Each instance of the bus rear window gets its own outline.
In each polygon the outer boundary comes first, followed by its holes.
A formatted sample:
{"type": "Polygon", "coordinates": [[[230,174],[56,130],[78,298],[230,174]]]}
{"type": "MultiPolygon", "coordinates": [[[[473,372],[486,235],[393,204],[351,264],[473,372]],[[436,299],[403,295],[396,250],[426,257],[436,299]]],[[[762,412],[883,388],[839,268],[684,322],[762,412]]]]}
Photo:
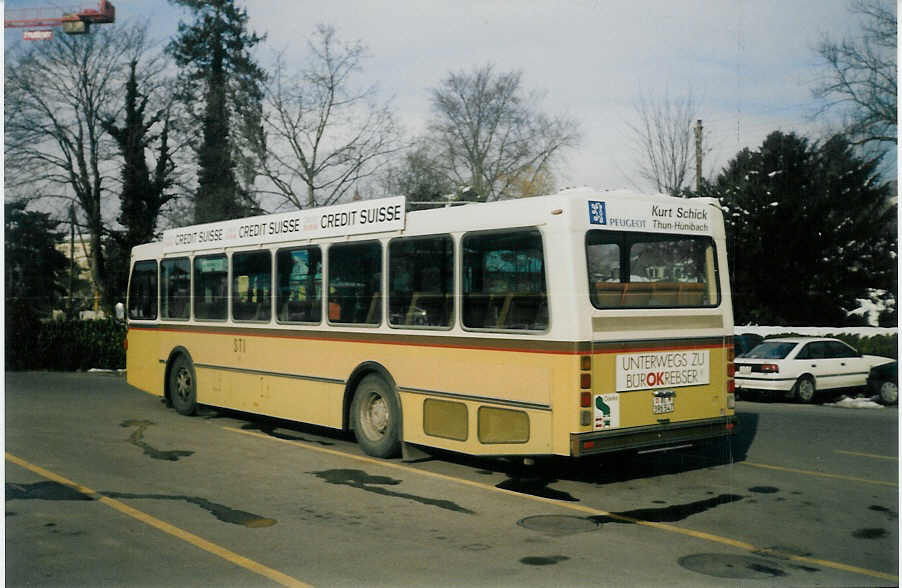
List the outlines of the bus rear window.
{"type": "Polygon", "coordinates": [[[713,307],[721,303],[714,241],[710,237],[592,230],[587,233],[586,249],[590,298],[593,306],[600,309],[623,308],[648,308],[713,307]]]}

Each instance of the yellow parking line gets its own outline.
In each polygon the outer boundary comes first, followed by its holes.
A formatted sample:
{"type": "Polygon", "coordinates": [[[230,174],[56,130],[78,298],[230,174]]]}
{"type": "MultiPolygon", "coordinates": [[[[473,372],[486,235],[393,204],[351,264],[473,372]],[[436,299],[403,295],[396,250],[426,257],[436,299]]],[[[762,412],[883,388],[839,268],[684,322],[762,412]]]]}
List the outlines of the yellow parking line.
{"type": "Polygon", "coordinates": [[[878,571],[826,560],[792,554],[769,548],[763,548],[746,542],[704,532],[687,529],[664,523],[651,522],[586,506],[500,488],[496,486],[419,469],[401,463],[352,454],[338,450],[319,447],[292,440],[282,439],[262,433],[229,427],[222,427],[227,431],[287,444],[312,451],[327,454],[432,478],[543,503],[593,516],[609,518],[713,542],[758,554],[771,555],[783,559],[815,565],[877,578],[895,583],[899,581],[898,576],[878,571]]]}
{"type": "Polygon", "coordinates": [[[95,491],[18,457],[6,452],[4,456],[7,460],[50,480],[63,484],[118,511],[230,562],[269,579],[284,586],[299,588],[312,586],[229,550],[182,529],[154,517],[117,500],[105,496],[95,491]]]}
{"type": "Polygon", "coordinates": [[[801,474],[819,477],[852,481],[862,483],[894,487],[898,487],[898,483],[894,482],[875,480],[837,474],[833,474],[815,471],[798,469],[779,466],[755,463],[753,462],[743,461],[738,463],[753,467],[801,474]]]}
{"type": "Polygon", "coordinates": [[[834,450],[834,452],[842,454],[871,458],[876,459],[893,460],[897,461],[900,459],[898,457],[878,455],[874,454],[842,450],[834,450]]]}

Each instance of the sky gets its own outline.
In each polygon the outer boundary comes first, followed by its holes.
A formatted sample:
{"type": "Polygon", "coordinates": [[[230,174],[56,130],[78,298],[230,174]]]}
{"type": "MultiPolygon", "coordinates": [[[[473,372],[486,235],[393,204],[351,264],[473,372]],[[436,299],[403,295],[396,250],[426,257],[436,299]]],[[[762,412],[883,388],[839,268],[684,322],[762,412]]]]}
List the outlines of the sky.
{"type": "MultiPolygon", "coordinates": [[[[341,40],[362,42],[369,51],[358,80],[361,87],[376,84],[383,99],[391,99],[398,117],[411,137],[421,132],[430,115],[430,92],[451,72],[469,71],[490,63],[499,71],[521,70],[524,87],[544,94],[539,107],[548,114],[565,114],[577,120],[584,137],[579,147],[566,153],[556,173],[558,186],[587,186],[604,189],[651,189],[637,176],[638,156],[629,124],[637,122],[635,107],[640,97],[682,99],[691,92],[706,130],[704,170],[706,177],[719,171],[742,147],[756,148],[772,130],[794,131],[816,137],[826,130],[826,122],[812,118],[819,106],[810,92],[824,72],[815,48],[824,35],[838,39],[857,31],[845,0],[502,0],[488,1],[448,0],[250,0],[240,3],[247,7],[250,29],[268,37],[256,56],[262,65],[269,65],[280,51],[289,65],[302,63],[308,54],[307,42],[318,24],[334,25],[341,40]]],[[[151,35],[164,43],[176,32],[178,20],[190,21],[189,13],[162,0],[115,0],[118,22],[149,18],[151,35]]],[[[7,0],[5,10],[23,7],[96,7],[97,0],[7,0]]],[[[21,29],[6,29],[5,45],[21,41],[21,29]]]]}

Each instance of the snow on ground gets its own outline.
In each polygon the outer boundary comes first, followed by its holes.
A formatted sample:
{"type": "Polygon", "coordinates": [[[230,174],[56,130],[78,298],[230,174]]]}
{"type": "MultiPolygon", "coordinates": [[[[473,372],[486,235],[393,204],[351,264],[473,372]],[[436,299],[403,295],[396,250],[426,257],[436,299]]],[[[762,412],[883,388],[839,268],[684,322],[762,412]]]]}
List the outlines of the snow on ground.
{"type": "Polygon", "coordinates": [[[898,333],[898,329],[893,327],[886,328],[876,327],[791,327],[781,326],[735,325],[734,330],[735,335],[748,333],[757,334],[764,337],[781,334],[793,333],[804,336],[823,337],[829,335],[838,335],[843,334],[864,336],[889,335],[898,333]]]}
{"type": "Polygon", "coordinates": [[[867,397],[855,397],[843,396],[835,402],[822,404],[825,406],[840,408],[863,409],[882,409],[887,407],[877,402],[877,396],[867,397]]]}

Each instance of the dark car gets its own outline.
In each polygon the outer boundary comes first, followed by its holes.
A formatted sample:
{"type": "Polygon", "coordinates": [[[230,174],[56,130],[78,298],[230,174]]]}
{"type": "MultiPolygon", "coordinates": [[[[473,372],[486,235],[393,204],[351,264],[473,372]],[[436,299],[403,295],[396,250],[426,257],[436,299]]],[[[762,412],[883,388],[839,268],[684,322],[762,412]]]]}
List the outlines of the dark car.
{"type": "Polygon", "coordinates": [[[898,365],[897,361],[888,363],[871,368],[867,380],[867,386],[874,394],[878,395],[881,403],[889,405],[898,403],[898,365]]]}

